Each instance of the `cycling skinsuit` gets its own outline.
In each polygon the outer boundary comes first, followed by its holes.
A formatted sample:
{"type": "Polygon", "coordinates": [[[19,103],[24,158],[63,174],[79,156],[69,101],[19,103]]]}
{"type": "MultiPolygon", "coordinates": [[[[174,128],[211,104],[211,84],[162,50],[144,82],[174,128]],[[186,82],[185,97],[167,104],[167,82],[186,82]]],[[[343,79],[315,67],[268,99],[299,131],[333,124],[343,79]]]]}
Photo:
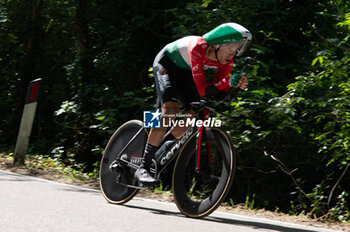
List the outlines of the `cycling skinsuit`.
{"type": "Polygon", "coordinates": [[[228,81],[228,76],[232,69],[233,63],[233,59],[229,62],[223,65],[217,61],[209,60],[206,55],[209,44],[205,42],[201,36],[187,36],[165,46],[157,56],[154,61],[153,68],[158,99],[157,100],[157,108],[159,108],[166,102],[173,101],[177,102],[180,100],[188,110],[190,102],[197,101],[202,97],[207,96],[214,96],[219,94],[228,92],[230,88],[228,81]],[[211,81],[207,82],[206,71],[208,70],[214,70],[215,74],[211,81]]]}

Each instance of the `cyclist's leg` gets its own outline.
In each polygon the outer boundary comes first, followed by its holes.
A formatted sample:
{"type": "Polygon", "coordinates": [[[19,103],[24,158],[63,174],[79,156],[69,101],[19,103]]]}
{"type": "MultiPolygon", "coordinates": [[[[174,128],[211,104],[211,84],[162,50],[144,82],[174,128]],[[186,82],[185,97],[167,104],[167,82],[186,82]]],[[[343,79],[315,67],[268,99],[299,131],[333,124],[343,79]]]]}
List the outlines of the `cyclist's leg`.
{"type": "MultiPolygon", "coordinates": [[[[171,102],[166,102],[162,105],[161,120],[161,127],[159,128],[152,128],[149,133],[149,134],[145,148],[144,155],[144,159],[142,163],[141,167],[147,169],[145,170],[149,171],[150,166],[154,157],[154,155],[163,139],[166,132],[168,128],[169,127],[166,126],[170,124],[163,125],[163,122],[169,122],[173,121],[176,117],[176,116],[179,111],[179,105],[177,102],[169,101],[171,102]]],[[[175,140],[175,136],[173,136],[171,131],[166,135],[167,139],[163,140],[169,140],[169,138],[174,138],[175,140]]]]}
{"type": "Polygon", "coordinates": [[[149,136],[147,142],[155,146],[159,146],[168,128],[169,122],[173,121],[176,117],[179,111],[179,102],[170,101],[169,102],[165,102],[162,106],[161,122],[161,128],[152,128],[150,131],[149,136]],[[163,126],[163,121],[168,122],[164,125],[163,126]]]}
{"type": "MultiPolygon", "coordinates": [[[[182,70],[181,73],[181,79],[175,81],[175,85],[178,92],[180,101],[183,103],[185,110],[185,123],[187,120],[191,120],[196,117],[195,113],[191,110],[190,102],[200,101],[200,97],[198,93],[197,88],[194,82],[191,71],[187,70],[182,70]]],[[[173,137],[179,138],[188,130],[190,126],[185,124],[186,125],[182,127],[178,126],[174,127],[171,132],[175,136],[173,137]]]]}
{"type": "MultiPolygon", "coordinates": [[[[157,56],[154,62],[153,67],[155,82],[157,93],[157,109],[161,106],[162,112],[162,118],[168,120],[174,120],[179,109],[179,105],[177,101],[177,93],[172,84],[173,81],[169,75],[168,70],[162,63],[166,62],[167,57],[163,49],[157,56]]],[[[145,148],[143,156],[144,158],[142,163],[139,169],[135,173],[135,177],[141,182],[148,184],[153,184],[157,181],[149,175],[149,170],[156,151],[166,132],[167,128],[162,125],[161,124],[161,128],[152,128],[149,135],[145,148]]]]}
{"type": "MultiPolygon", "coordinates": [[[[181,138],[182,135],[189,129],[190,125],[186,125],[186,123],[185,122],[185,126],[180,126],[178,125],[173,127],[170,132],[176,139],[181,138]]],[[[192,111],[186,111],[185,114],[186,116],[184,120],[187,122],[187,120],[191,120],[196,117],[195,113],[192,111]]]]}

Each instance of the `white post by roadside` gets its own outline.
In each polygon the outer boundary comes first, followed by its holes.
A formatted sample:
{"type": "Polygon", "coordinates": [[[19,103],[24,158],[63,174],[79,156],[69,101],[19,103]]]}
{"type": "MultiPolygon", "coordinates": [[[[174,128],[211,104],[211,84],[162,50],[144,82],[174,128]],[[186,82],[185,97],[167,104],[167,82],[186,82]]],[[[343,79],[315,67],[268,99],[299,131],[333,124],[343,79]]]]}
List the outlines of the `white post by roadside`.
{"type": "Polygon", "coordinates": [[[25,157],[29,142],[32,128],[35,115],[38,102],[39,91],[42,79],[40,78],[30,82],[28,87],[26,99],[22,117],[16,145],[14,155],[14,162],[20,164],[24,164],[25,157]]]}

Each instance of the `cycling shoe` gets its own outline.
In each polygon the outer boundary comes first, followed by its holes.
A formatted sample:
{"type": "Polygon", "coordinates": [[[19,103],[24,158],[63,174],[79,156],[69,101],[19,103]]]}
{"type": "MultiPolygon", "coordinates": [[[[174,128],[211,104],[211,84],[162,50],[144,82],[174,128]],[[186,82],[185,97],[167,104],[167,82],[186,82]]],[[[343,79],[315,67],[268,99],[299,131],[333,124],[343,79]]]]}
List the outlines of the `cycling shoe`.
{"type": "Polygon", "coordinates": [[[158,180],[157,180],[151,176],[145,168],[141,167],[137,169],[134,175],[135,179],[137,179],[139,182],[141,186],[153,186],[158,184],[158,180]]]}

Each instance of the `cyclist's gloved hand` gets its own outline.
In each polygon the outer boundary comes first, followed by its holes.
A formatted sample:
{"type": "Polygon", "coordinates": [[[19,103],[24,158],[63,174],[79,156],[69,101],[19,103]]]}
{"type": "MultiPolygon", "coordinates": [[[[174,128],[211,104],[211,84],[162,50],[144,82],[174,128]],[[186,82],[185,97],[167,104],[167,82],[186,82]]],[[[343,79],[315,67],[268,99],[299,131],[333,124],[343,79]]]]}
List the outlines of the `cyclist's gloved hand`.
{"type": "Polygon", "coordinates": [[[235,74],[230,77],[229,76],[229,81],[228,81],[230,86],[233,88],[237,88],[244,89],[247,87],[248,83],[248,79],[243,76],[244,75],[239,74],[235,74]]]}
{"type": "Polygon", "coordinates": [[[231,102],[231,101],[229,96],[232,91],[227,92],[221,91],[220,91],[214,96],[206,96],[205,99],[209,102],[211,102],[219,104],[226,102],[231,102]]]}

